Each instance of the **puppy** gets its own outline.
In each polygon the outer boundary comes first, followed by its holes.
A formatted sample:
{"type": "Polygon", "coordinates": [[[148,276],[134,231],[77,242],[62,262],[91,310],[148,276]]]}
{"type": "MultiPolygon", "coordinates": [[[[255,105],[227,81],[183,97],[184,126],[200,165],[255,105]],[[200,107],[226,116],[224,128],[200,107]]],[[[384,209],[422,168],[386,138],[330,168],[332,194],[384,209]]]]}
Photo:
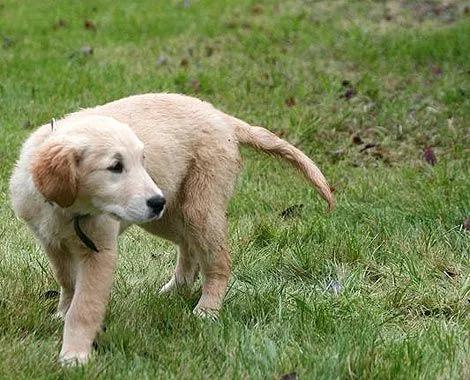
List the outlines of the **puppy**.
{"type": "Polygon", "coordinates": [[[100,329],[109,295],[116,261],[118,235],[133,223],[150,232],[169,240],[179,247],[175,273],[161,289],[160,293],[171,293],[176,287],[190,286],[200,271],[203,279],[202,294],[194,310],[197,315],[214,317],[221,308],[231,270],[231,258],[227,242],[227,205],[241,167],[239,144],[244,144],[280,157],[294,165],[319,192],[331,209],[335,203],[330,189],[320,170],[304,153],[264,128],[251,126],[218,110],[207,102],[178,94],[145,94],[126,98],[93,108],[81,110],[53,124],[45,124],[35,131],[24,144],[10,183],[11,202],[16,215],[27,223],[42,245],[52,265],[55,277],[61,288],[58,313],[65,321],[60,361],[64,363],[85,363],[88,359],[94,338],[100,329]]]}

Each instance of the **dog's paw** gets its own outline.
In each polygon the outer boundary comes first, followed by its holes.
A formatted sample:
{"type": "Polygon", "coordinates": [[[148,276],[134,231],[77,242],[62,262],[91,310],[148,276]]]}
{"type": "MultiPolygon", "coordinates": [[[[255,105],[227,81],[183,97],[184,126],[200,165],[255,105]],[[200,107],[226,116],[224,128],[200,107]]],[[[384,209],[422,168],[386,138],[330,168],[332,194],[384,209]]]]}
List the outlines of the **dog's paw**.
{"type": "Polygon", "coordinates": [[[89,354],[88,352],[72,352],[68,351],[70,352],[61,353],[59,357],[59,362],[61,366],[66,367],[70,367],[83,365],[87,363],[88,362],[89,354]]]}
{"type": "Polygon", "coordinates": [[[57,312],[52,315],[52,320],[55,321],[59,321],[63,322],[65,320],[65,316],[64,314],[60,312],[57,312]]]}
{"type": "Polygon", "coordinates": [[[58,321],[65,321],[65,318],[66,312],[60,311],[58,311],[53,314],[52,319],[58,321]]]}
{"type": "Polygon", "coordinates": [[[202,319],[214,322],[218,320],[219,312],[218,310],[196,306],[193,312],[194,315],[202,319]]]}
{"type": "Polygon", "coordinates": [[[171,293],[176,289],[176,285],[177,286],[175,277],[173,276],[160,290],[158,294],[161,295],[163,295],[171,293]]]}

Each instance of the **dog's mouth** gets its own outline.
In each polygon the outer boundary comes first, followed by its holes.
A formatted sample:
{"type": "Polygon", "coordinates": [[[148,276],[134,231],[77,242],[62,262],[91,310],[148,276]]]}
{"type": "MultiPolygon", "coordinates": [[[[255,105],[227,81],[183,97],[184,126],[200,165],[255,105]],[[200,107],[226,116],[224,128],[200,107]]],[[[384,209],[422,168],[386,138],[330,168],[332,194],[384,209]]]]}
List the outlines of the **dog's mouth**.
{"type": "Polygon", "coordinates": [[[158,195],[150,198],[134,198],[127,205],[122,205],[114,203],[103,205],[94,205],[103,212],[109,215],[114,219],[134,224],[139,224],[148,223],[154,220],[161,218],[166,209],[166,201],[164,197],[158,195]]]}
{"type": "Polygon", "coordinates": [[[109,215],[115,219],[119,221],[122,221],[122,218],[115,213],[111,212],[109,215]]]}
{"type": "Polygon", "coordinates": [[[116,212],[107,212],[111,217],[120,222],[122,221],[129,222],[135,224],[143,224],[151,222],[159,219],[163,216],[165,209],[165,207],[162,211],[157,214],[151,213],[146,217],[137,217],[125,214],[126,215],[121,215],[116,212]]]}

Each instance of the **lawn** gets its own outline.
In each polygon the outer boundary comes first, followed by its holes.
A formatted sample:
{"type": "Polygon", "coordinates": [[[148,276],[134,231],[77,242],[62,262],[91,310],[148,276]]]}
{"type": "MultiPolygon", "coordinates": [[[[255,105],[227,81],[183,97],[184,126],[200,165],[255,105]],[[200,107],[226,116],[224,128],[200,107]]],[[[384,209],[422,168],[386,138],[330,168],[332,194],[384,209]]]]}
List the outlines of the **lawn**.
{"type": "Polygon", "coordinates": [[[470,379],[470,5],[464,1],[326,1],[276,0],[68,1],[0,0],[0,353],[0,378],[225,379],[324,379],[365,378],[394,379],[470,379]],[[263,125],[302,149],[315,160],[336,190],[337,208],[330,214],[316,192],[299,177],[294,170],[262,154],[243,148],[244,168],[229,208],[233,274],[223,310],[217,323],[201,320],[190,314],[199,296],[196,286],[191,294],[160,297],[156,293],[171,275],[176,260],[173,245],[133,228],[120,237],[120,258],[106,318],[107,331],[99,337],[96,356],[83,368],[61,368],[57,362],[63,324],[53,319],[57,286],[43,252],[25,225],[15,218],[9,203],[8,180],[22,142],[35,127],[83,107],[101,104],[133,93],[178,92],[197,96],[255,125],[263,125]]]}

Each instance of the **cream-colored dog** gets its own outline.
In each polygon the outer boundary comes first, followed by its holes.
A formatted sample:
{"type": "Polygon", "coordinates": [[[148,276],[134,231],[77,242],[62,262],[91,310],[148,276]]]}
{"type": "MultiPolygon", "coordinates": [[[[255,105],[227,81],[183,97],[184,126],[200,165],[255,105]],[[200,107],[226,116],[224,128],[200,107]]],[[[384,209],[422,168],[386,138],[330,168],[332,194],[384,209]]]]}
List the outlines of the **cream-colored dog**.
{"type": "Polygon", "coordinates": [[[169,293],[177,287],[191,285],[200,270],[203,280],[202,295],[194,310],[196,314],[214,316],[221,307],[231,270],[231,258],[227,242],[227,225],[226,208],[241,166],[239,144],[246,144],[288,160],[315,186],[331,208],[334,202],[330,189],[322,173],[304,153],[263,128],[251,126],[214,108],[211,104],[194,98],[175,94],[147,94],[129,97],[94,108],[79,111],[55,123],[43,125],[31,135],[25,143],[10,182],[11,199],[15,213],[27,222],[46,251],[61,289],[57,314],[65,319],[63,342],[60,357],[61,363],[86,362],[96,335],[100,329],[109,295],[116,260],[118,235],[131,224],[138,224],[146,230],[169,240],[178,246],[179,252],[174,275],[159,293],[169,293]]]}

